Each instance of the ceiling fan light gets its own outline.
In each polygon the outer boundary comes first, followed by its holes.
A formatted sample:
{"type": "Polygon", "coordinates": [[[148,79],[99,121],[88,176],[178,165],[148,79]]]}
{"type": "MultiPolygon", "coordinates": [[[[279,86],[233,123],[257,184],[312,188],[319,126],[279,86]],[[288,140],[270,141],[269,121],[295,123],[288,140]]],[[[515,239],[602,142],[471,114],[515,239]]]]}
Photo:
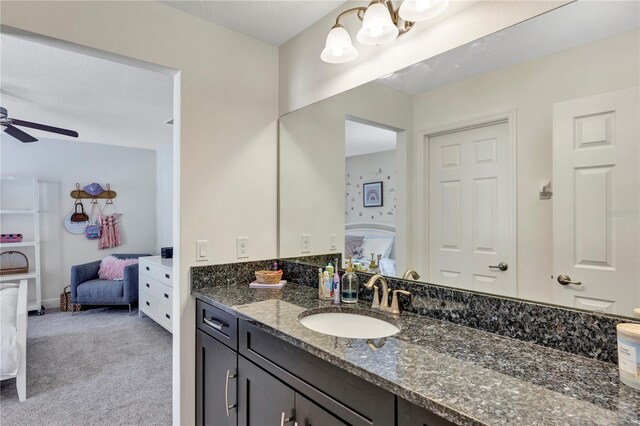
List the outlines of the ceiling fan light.
{"type": "Polygon", "coordinates": [[[362,27],[357,34],[357,41],[366,45],[378,45],[386,43],[395,39],[399,33],[398,27],[394,24],[388,9],[386,5],[382,3],[374,3],[368,7],[364,15],[362,27]]]}
{"type": "Polygon", "coordinates": [[[356,58],[358,54],[358,52],[352,43],[350,35],[342,26],[336,25],[330,31],[327,36],[325,47],[321,54],[321,59],[325,62],[335,64],[348,62],[356,58]]]}
{"type": "Polygon", "coordinates": [[[399,15],[403,20],[408,21],[417,22],[427,20],[435,17],[442,13],[449,6],[449,0],[404,0],[399,10],[399,15]]]}

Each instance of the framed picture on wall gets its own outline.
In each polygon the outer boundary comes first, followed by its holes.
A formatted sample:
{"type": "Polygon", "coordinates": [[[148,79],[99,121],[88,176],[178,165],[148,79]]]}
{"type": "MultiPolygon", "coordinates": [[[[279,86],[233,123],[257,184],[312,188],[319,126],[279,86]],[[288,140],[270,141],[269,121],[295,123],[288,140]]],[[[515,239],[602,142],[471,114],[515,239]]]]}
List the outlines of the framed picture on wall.
{"type": "Polygon", "coordinates": [[[363,207],[379,207],[383,206],[383,182],[378,182],[363,183],[363,207]]]}

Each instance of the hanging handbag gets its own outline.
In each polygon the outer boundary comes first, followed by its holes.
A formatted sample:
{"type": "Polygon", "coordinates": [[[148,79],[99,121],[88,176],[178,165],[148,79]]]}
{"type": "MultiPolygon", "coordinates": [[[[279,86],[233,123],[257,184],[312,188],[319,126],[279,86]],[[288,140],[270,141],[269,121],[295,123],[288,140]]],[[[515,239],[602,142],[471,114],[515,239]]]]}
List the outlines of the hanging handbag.
{"type": "Polygon", "coordinates": [[[101,225],[96,224],[96,221],[93,220],[94,211],[98,201],[94,198],[91,203],[91,210],[89,216],[90,225],[86,227],[84,232],[87,239],[92,240],[99,239],[101,235],[101,225]]]}
{"type": "Polygon", "coordinates": [[[76,200],[74,207],[74,212],[71,216],[71,221],[74,222],[85,222],[89,220],[89,216],[85,213],[83,204],[80,200],[76,200]],[[78,211],[78,208],[80,208],[80,211],[78,211]]]}

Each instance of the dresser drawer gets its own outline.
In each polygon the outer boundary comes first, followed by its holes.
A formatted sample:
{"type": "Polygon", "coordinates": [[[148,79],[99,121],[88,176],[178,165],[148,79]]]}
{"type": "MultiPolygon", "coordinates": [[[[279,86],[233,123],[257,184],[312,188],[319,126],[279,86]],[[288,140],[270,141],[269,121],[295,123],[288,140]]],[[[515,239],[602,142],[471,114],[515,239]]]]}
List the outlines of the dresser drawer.
{"type": "Polygon", "coordinates": [[[153,296],[149,292],[143,291],[139,291],[139,310],[144,313],[148,316],[154,319],[157,317],[157,309],[159,304],[153,296]]]}
{"type": "Polygon", "coordinates": [[[141,275],[147,276],[167,285],[172,286],[173,271],[164,267],[148,262],[141,261],[139,268],[141,275]]]}
{"type": "Polygon", "coordinates": [[[139,284],[140,292],[145,292],[149,294],[160,302],[169,304],[171,306],[173,298],[172,294],[174,289],[172,287],[150,277],[143,274],[141,274],[139,278],[139,284]]]}
{"type": "Polygon", "coordinates": [[[172,309],[171,305],[162,306],[161,304],[157,312],[158,317],[157,318],[157,322],[166,329],[172,333],[172,323],[173,325],[172,316],[172,309]]]}

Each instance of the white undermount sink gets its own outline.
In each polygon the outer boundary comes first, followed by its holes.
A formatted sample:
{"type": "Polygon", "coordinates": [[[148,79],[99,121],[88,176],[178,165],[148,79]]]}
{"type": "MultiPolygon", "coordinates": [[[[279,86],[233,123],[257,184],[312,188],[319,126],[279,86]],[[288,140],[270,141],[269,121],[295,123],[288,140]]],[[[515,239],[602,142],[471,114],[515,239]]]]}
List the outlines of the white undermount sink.
{"type": "Polygon", "coordinates": [[[389,322],[373,317],[355,313],[335,312],[320,312],[304,316],[300,321],[302,325],[314,331],[328,335],[347,338],[370,339],[376,339],[391,336],[399,332],[400,328],[389,322]]]}

